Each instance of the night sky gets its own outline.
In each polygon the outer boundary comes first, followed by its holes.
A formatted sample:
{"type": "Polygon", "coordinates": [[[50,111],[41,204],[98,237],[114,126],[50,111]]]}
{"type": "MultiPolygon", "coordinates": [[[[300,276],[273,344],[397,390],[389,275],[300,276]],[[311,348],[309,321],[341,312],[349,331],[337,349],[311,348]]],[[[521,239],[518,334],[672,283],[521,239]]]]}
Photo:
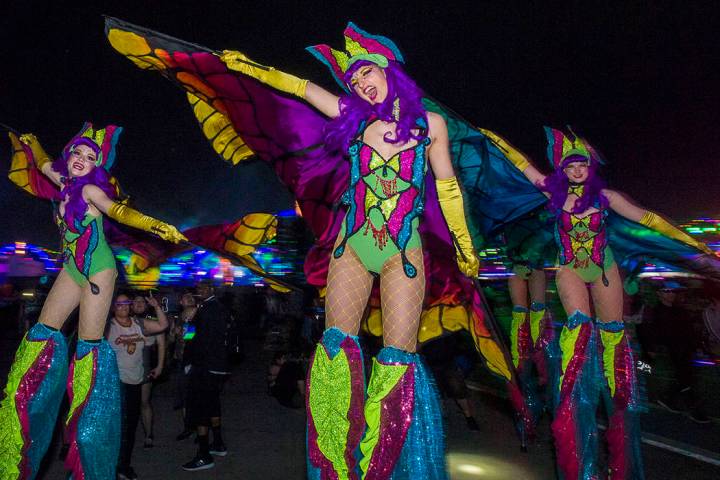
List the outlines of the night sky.
{"type": "MultiPolygon", "coordinates": [[[[0,22],[0,121],[23,131],[35,132],[49,153],[55,156],[86,119],[100,126],[111,122],[124,127],[114,173],[142,211],[185,227],[233,220],[246,213],[290,208],[291,199],[270,169],[259,161],[233,168],[220,161],[202,135],[181,91],[157,74],[142,71],[114,51],[105,40],[102,13],[216,49],[239,49],[258,61],[335,88],[328,72],[303,49],[318,42],[342,47],[342,30],[349,19],[368,31],[393,38],[406,57],[407,70],[426,91],[477,125],[497,131],[532,156],[539,167],[545,168],[543,125],[572,125],[602,152],[610,163],[604,173],[612,188],[624,191],[644,205],[678,219],[720,213],[720,136],[716,131],[720,118],[720,49],[717,40],[720,12],[717,1],[609,1],[599,2],[463,1],[411,2],[167,1],[84,2],[34,1],[7,1],[0,22]],[[551,10],[544,4],[563,5],[562,9],[551,10]]],[[[4,175],[0,180],[0,244],[19,239],[55,248],[59,244],[49,205],[18,190],[4,175]]],[[[9,141],[2,140],[0,163],[4,172],[9,165],[9,141]]]]}

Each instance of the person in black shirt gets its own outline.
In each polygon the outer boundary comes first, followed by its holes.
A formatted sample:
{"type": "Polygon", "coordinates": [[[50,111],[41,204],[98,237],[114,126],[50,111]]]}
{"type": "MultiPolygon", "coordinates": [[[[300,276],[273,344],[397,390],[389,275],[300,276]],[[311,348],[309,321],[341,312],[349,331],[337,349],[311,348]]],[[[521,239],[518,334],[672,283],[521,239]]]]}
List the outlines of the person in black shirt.
{"type": "Polygon", "coordinates": [[[214,288],[210,282],[201,282],[197,288],[197,294],[201,301],[194,319],[195,333],[190,351],[189,390],[187,413],[189,421],[196,427],[199,447],[197,455],[189,462],[182,466],[183,470],[192,471],[207,469],[214,467],[213,455],[224,456],[228,453],[221,434],[221,418],[220,393],[226,377],[229,373],[227,340],[229,313],[214,295],[214,288]],[[212,427],[213,443],[209,445],[209,431],[212,427]]]}
{"type": "Polygon", "coordinates": [[[693,389],[694,380],[693,355],[697,347],[697,339],[692,324],[691,313],[681,306],[680,296],[685,293],[685,288],[677,282],[668,281],[657,292],[659,302],[657,306],[650,311],[652,321],[649,336],[655,345],[661,345],[665,347],[670,361],[676,373],[676,383],[670,394],[658,400],[659,404],[671,412],[688,414],[691,419],[699,423],[705,423],[709,421],[702,409],[698,398],[693,389]]]}

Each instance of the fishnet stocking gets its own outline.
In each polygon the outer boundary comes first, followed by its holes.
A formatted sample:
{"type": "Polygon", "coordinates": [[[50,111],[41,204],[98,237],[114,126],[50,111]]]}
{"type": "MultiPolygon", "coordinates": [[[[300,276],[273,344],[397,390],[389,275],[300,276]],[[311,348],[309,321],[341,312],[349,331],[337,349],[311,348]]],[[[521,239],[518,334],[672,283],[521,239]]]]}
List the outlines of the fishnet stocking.
{"type": "MultiPolygon", "coordinates": [[[[577,310],[591,318],[590,299],[588,289],[584,281],[578,275],[568,268],[560,267],[556,276],[556,280],[559,297],[567,315],[571,315],[577,310]]],[[[603,281],[599,278],[601,285],[603,281]]]]}
{"type": "Polygon", "coordinates": [[[371,290],[374,278],[361,262],[358,256],[350,246],[346,245],[344,254],[339,258],[332,257],[329,266],[326,297],[326,328],[335,327],[350,335],[357,335],[362,317],[366,307],[371,290]]]}
{"type": "Polygon", "coordinates": [[[406,251],[407,259],[417,268],[418,274],[413,278],[408,278],[404,273],[401,256],[397,255],[388,260],[383,267],[380,280],[382,314],[383,318],[383,338],[385,346],[392,346],[408,352],[415,352],[417,347],[417,336],[425,292],[425,281],[422,249],[417,248],[406,251]]]}
{"type": "Polygon", "coordinates": [[[616,264],[613,264],[611,268],[605,271],[606,277],[608,281],[608,286],[603,285],[602,279],[596,280],[592,285],[591,292],[596,312],[596,315],[600,322],[622,321],[623,301],[623,294],[622,281],[616,264]]]}

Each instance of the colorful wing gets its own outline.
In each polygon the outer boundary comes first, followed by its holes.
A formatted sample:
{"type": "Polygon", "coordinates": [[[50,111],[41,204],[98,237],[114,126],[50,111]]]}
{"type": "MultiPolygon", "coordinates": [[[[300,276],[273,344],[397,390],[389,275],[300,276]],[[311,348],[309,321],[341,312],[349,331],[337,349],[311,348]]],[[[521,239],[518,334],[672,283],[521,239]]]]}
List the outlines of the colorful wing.
{"type": "Polygon", "coordinates": [[[455,113],[435,100],[427,98],[423,102],[427,109],[441,115],[446,120],[450,141],[451,153],[456,174],[463,187],[467,214],[475,247],[481,249],[490,236],[495,235],[507,225],[531,212],[547,202],[546,197],[516,169],[508,159],[509,152],[505,151],[488,136],[455,113]]]}
{"type": "Polygon", "coordinates": [[[636,272],[647,262],[660,264],[672,268],[677,268],[720,281],[720,259],[713,255],[704,254],[695,249],[681,242],[669,238],[640,224],[627,219],[611,211],[607,219],[607,225],[610,244],[616,261],[620,267],[629,272],[636,272]]]}
{"type": "Polygon", "coordinates": [[[557,258],[557,249],[555,241],[553,219],[544,206],[534,210],[506,225],[502,229],[501,245],[512,265],[522,265],[535,269],[541,269],[547,267],[554,266],[557,258]]]}
{"type": "MultiPolygon", "coordinates": [[[[339,152],[329,153],[323,146],[323,129],[328,121],[302,101],[289,97],[237,72],[229,71],[211,50],[111,18],[106,20],[106,33],[112,46],[141,68],[157,71],[180,87],[198,97],[209,107],[229,120],[229,125],[256,156],[272,165],[281,180],[295,196],[304,217],[317,240],[306,259],[305,270],[307,282],[320,288],[325,287],[331,247],[338,234],[344,211],[334,208],[348,184],[348,164],[339,152]]],[[[445,272],[446,277],[428,280],[447,287],[447,296],[428,297],[429,309],[440,313],[442,301],[453,301],[459,312],[464,309],[467,328],[474,328],[477,346],[495,343],[497,348],[487,347],[480,349],[489,365],[496,365],[495,371],[506,372],[510,369],[490,351],[501,349],[496,332],[490,332],[484,324],[484,313],[474,309],[471,284],[461,279],[454,263],[448,261],[445,267],[432,271],[445,272]]],[[[433,176],[428,174],[426,182],[426,201],[421,233],[430,259],[454,258],[454,251],[448,230],[439,210],[433,176]]],[[[487,166],[481,162],[490,156],[496,170],[502,169],[502,155],[490,140],[475,130],[471,132],[452,117],[458,126],[454,134],[453,153],[471,159],[473,152],[489,152],[473,164],[469,160],[460,163],[462,169],[480,176],[487,166]]],[[[218,115],[208,110],[196,117],[200,119],[218,115]]],[[[480,208],[488,218],[493,218],[491,209],[480,208]]],[[[524,211],[520,206],[505,209],[524,211]]],[[[482,188],[493,185],[490,179],[482,188]]],[[[426,318],[440,317],[431,313],[426,318]]],[[[439,331],[434,327],[426,331],[439,331]]],[[[506,211],[501,218],[509,216],[506,211]]]]}
{"type": "Polygon", "coordinates": [[[250,78],[229,70],[211,50],[108,17],[106,21],[106,34],[113,47],[141,68],[158,72],[186,91],[194,113],[214,149],[226,160],[235,163],[253,154],[272,166],[282,181],[294,195],[305,218],[317,241],[307,258],[305,269],[308,282],[320,288],[325,282],[330,250],[338,232],[342,216],[334,207],[348,183],[348,166],[340,153],[328,153],[323,147],[323,130],[327,120],[305,103],[269,88],[250,78]]]}
{"type": "Polygon", "coordinates": [[[14,184],[29,193],[40,198],[52,200],[60,200],[60,192],[59,188],[37,169],[32,152],[29,146],[19,141],[18,136],[11,132],[9,135],[12,147],[11,165],[8,177],[14,184]]]}
{"type": "Polygon", "coordinates": [[[106,239],[111,246],[117,248],[124,248],[130,250],[132,254],[127,274],[135,275],[153,267],[157,267],[168,258],[193,248],[187,244],[175,244],[163,240],[152,234],[117,223],[104,216],[103,221],[103,227],[106,239]]]}
{"type": "Polygon", "coordinates": [[[221,256],[229,259],[232,263],[246,267],[257,275],[263,277],[268,284],[276,290],[287,291],[291,288],[298,288],[280,279],[270,276],[252,255],[260,245],[276,237],[277,227],[277,219],[274,215],[262,213],[253,213],[232,224],[203,226],[182,231],[188,240],[196,245],[216,253],[221,256]]]}

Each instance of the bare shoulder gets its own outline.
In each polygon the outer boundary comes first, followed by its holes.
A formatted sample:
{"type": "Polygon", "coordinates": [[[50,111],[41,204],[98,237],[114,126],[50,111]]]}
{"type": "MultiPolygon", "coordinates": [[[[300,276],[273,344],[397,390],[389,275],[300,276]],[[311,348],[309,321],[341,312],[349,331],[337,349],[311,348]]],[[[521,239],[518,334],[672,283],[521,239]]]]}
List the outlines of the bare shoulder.
{"type": "Polygon", "coordinates": [[[437,138],[439,136],[443,137],[447,137],[447,126],[444,118],[440,115],[434,112],[427,112],[428,124],[429,135],[433,138],[437,138]]]}
{"type": "Polygon", "coordinates": [[[609,200],[611,200],[615,198],[619,195],[618,192],[610,189],[605,188],[601,190],[601,195],[608,199],[609,200]]]}
{"type": "Polygon", "coordinates": [[[93,184],[88,184],[83,187],[82,192],[84,197],[89,199],[95,198],[99,195],[104,195],[104,192],[97,186],[93,184]]]}
{"type": "Polygon", "coordinates": [[[444,117],[443,117],[437,113],[433,112],[427,112],[428,123],[430,128],[437,127],[446,127],[446,123],[444,117]]]}

